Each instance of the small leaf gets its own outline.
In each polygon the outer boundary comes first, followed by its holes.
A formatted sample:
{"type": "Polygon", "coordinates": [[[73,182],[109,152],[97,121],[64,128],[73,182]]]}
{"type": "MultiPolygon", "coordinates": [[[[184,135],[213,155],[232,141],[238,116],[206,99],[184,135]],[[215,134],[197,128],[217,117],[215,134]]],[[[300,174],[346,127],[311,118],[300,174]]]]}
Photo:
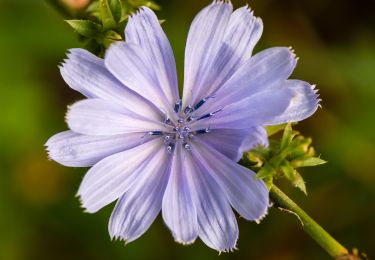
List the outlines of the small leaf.
{"type": "Polygon", "coordinates": [[[102,23],[105,30],[110,29],[112,29],[116,27],[116,22],[113,16],[109,5],[108,0],[100,0],[100,11],[102,23]]]}
{"type": "Polygon", "coordinates": [[[307,195],[306,186],[304,181],[301,175],[296,171],[295,172],[295,177],[293,182],[292,182],[294,186],[301,190],[305,195],[307,195]]]}
{"type": "Polygon", "coordinates": [[[257,172],[256,177],[256,178],[260,179],[264,179],[270,177],[272,177],[277,174],[276,173],[275,169],[268,163],[265,163],[261,169],[257,172]]]}
{"type": "Polygon", "coordinates": [[[154,10],[160,10],[160,6],[156,4],[156,3],[152,1],[142,0],[128,0],[129,4],[135,7],[146,6],[154,10]]]}
{"type": "Polygon", "coordinates": [[[280,149],[284,149],[290,144],[293,139],[298,133],[297,131],[293,131],[291,123],[288,123],[285,128],[284,131],[281,141],[280,145],[280,149]]]}
{"type": "Polygon", "coordinates": [[[94,18],[100,19],[100,3],[98,1],[94,1],[87,7],[86,12],[92,16],[96,17],[94,18]]]}
{"type": "Polygon", "coordinates": [[[271,136],[283,130],[287,124],[279,124],[281,125],[268,126],[266,127],[267,135],[270,136],[271,136]]]}
{"type": "Polygon", "coordinates": [[[293,181],[295,178],[295,171],[293,167],[292,167],[288,161],[285,160],[281,163],[280,168],[284,175],[288,180],[293,181]]]}
{"type": "Polygon", "coordinates": [[[152,1],[146,1],[146,3],[144,5],[154,10],[159,10],[162,8],[154,2],[152,1]]]}
{"type": "Polygon", "coordinates": [[[121,19],[122,15],[122,8],[120,0],[109,0],[109,7],[113,17],[116,23],[119,23],[121,19]]]}
{"type": "Polygon", "coordinates": [[[313,166],[320,165],[327,163],[328,162],[318,157],[311,157],[303,160],[299,160],[293,161],[293,166],[297,168],[302,167],[309,167],[313,166]]]}
{"type": "Polygon", "coordinates": [[[270,191],[273,185],[273,178],[271,177],[267,177],[263,179],[264,183],[265,183],[266,187],[268,190],[269,191],[270,191]]]}
{"type": "Polygon", "coordinates": [[[258,158],[257,160],[265,161],[267,158],[269,154],[269,153],[268,149],[262,146],[257,146],[251,150],[248,154],[250,159],[258,158]]]}
{"type": "Polygon", "coordinates": [[[105,32],[105,34],[103,40],[103,44],[105,48],[107,48],[113,43],[117,41],[123,40],[122,39],[121,35],[120,35],[116,32],[112,30],[105,32]]]}
{"type": "Polygon", "coordinates": [[[102,29],[100,24],[95,23],[89,20],[65,20],[77,33],[88,38],[94,38],[98,36],[99,33],[100,35],[101,29],[102,29]]]}

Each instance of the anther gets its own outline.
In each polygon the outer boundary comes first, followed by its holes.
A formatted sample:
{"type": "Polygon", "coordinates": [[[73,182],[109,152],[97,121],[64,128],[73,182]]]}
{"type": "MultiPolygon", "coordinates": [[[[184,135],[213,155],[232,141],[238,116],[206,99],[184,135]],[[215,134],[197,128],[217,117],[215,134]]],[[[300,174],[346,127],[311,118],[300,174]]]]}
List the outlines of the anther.
{"type": "Polygon", "coordinates": [[[209,113],[197,118],[197,120],[199,120],[203,119],[208,118],[214,115],[222,110],[222,108],[219,109],[213,112],[209,113]]]}
{"type": "Polygon", "coordinates": [[[152,131],[148,132],[148,135],[153,136],[158,136],[163,135],[163,132],[161,131],[152,131]]]}
{"type": "Polygon", "coordinates": [[[184,113],[185,114],[189,114],[192,110],[192,108],[189,104],[186,108],[185,106],[184,113]]]}
{"type": "Polygon", "coordinates": [[[191,151],[191,146],[187,143],[183,143],[183,146],[186,150],[191,151]]]}
{"type": "Polygon", "coordinates": [[[191,122],[191,121],[196,119],[196,116],[189,116],[186,118],[186,122],[191,122]]]}
{"type": "Polygon", "coordinates": [[[168,144],[167,148],[167,152],[169,153],[173,152],[173,150],[175,146],[176,145],[172,142],[168,144]]]}
{"type": "Polygon", "coordinates": [[[213,97],[214,96],[209,96],[207,97],[206,97],[201,100],[195,105],[193,109],[194,109],[194,111],[199,109],[208,99],[213,97]]]}
{"type": "Polygon", "coordinates": [[[166,135],[165,137],[164,135],[164,141],[166,142],[170,141],[171,137],[170,135],[166,135]]]}
{"type": "Polygon", "coordinates": [[[183,101],[180,100],[176,101],[174,108],[174,111],[177,113],[179,113],[181,108],[181,104],[182,102],[183,101]]]}
{"type": "Polygon", "coordinates": [[[210,129],[208,128],[204,129],[201,129],[194,132],[197,134],[203,134],[211,132],[210,131],[210,129]]]}
{"type": "Polygon", "coordinates": [[[171,122],[172,121],[168,118],[167,117],[164,121],[165,124],[169,125],[171,122]]]}

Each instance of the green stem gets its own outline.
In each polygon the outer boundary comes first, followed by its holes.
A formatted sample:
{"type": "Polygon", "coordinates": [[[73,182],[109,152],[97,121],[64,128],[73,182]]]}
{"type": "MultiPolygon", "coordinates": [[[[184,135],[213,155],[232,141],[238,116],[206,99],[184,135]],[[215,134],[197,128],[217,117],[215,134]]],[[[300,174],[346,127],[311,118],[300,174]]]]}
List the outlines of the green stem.
{"type": "Polygon", "coordinates": [[[348,250],[338,242],[317,223],[304,211],[284,193],[280,189],[273,185],[270,191],[270,196],[272,200],[276,205],[274,205],[291,212],[297,215],[302,224],[304,231],[320,245],[328,254],[334,258],[340,258],[344,256],[348,256],[349,254],[348,250]]]}

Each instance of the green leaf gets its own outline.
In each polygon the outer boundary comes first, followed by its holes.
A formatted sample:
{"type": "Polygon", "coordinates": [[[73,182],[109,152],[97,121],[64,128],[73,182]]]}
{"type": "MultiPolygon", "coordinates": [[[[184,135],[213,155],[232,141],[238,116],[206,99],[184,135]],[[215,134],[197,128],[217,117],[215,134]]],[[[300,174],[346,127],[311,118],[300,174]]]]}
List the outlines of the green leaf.
{"type": "Polygon", "coordinates": [[[264,179],[270,177],[272,177],[276,175],[276,171],[275,170],[269,163],[265,163],[261,169],[257,172],[256,177],[256,178],[260,179],[264,179]]]}
{"type": "Polygon", "coordinates": [[[154,10],[159,10],[161,9],[159,5],[158,5],[154,2],[153,1],[141,0],[128,0],[129,4],[135,7],[146,6],[154,10]]]}
{"type": "Polygon", "coordinates": [[[269,154],[269,153],[268,149],[262,146],[256,146],[256,147],[252,149],[249,153],[247,153],[250,159],[252,159],[256,158],[261,160],[264,161],[266,160],[269,154]]]}
{"type": "Polygon", "coordinates": [[[162,8],[154,2],[152,1],[146,1],[146,3],[144,5],[154,10],[159,10],[162,8]]]}
{"type": "Polygon", "coordinates": [[[281,125],[268,126],[266,127],[267,135],[270,136],[271,136],[283,130],[287,124],[279,124],[281,125]]]}
{"type": "Polygon", "coordinates": [[[100,19],[100,3],[98,1],[94,1],[86,8],[86,12],[92,16],[93,16],[98,19],[100,19]]]}
{"type": "Polygon", "coordinates": [[[288,161],[285,160],[281,163],[280,168],[284,175],[288,180],[293,181],[295,178],[295,171],[293,167],[292,167],[288,161]]]}
{"type": "Polygon", "coordinates": [[[65,20],[77,33],[88,38],[94,38],[98,36],[101,32],[101,25],[93,22],[89,20],[65,20]]]}
{"type": "Polygon", "coordinates": [[[263,179],[264,183],[265,183],[266,187],[268,190],[269,191],[270,191],[273,185],[273,178],[271,177],[267,177],[263,179]]]}
{"type": "Polygon", "coordinates": [[[296,171],[295,172],[295,177],[292,183],[293,185],[299,189],[306,195],[307,195],[306,186],[304,181],[301,175],[296,171]]]}
{"type": "Polygon", "coordinates": [[[110,30],[106,32],[103,39],[103,44],[105,48],[107,48],[113,43],[117,41],[123,40],[122,39],[121,35],[120,35],[116,32],[112,30],[110,30]]]}
{"type": "Polygon", "coordinates": [[[102,23],[105,30],[110,29],[112,29],[116,27],[116,22],[112,13],[109,5],[108,0],[100,0],[100,11],[102,23]]]}
{"type": "Polygon", "coordinates": [[[119,23],[121,21],[122,13],[122,8],[120,0],[108,0],[109,2],[109,7],[113,17],[116,23],[119,23]]]}
{"type": "Polygon", "coordinates": [[[328,162],[318,157],[311,157],[303,160],[296,160],[292,162],[294,167],[298,168],[299,167],[309,167],[313,166],[320,165],[327,163],[328,162]]]}
{"type": "Polygon", "coordinates": [[[291,143],[293,139],[298,133],[297,131],[293,131],[291,122],[290,124],[289,122],[285,127],[283,135],[281,141],[280,145],[280,149],[285,149],[291,143]]]}

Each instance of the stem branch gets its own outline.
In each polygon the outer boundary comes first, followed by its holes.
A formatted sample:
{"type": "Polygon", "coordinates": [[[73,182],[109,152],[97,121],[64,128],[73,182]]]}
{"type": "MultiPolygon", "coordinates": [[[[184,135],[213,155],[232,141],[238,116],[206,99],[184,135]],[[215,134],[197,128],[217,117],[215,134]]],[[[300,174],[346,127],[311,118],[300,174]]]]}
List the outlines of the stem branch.
{"type": "Polygon", "coordinates": [[[304,211],[300,207],[278,188],[274,184],[270,191],[270,196],[274,203],[278,206],[288,211],[297,215],[302,224],[304,231],[320,245],[328,254],[334,258],[340,258],[349,255],[348,250],[338,242],[317,223],[304,211]]]}

